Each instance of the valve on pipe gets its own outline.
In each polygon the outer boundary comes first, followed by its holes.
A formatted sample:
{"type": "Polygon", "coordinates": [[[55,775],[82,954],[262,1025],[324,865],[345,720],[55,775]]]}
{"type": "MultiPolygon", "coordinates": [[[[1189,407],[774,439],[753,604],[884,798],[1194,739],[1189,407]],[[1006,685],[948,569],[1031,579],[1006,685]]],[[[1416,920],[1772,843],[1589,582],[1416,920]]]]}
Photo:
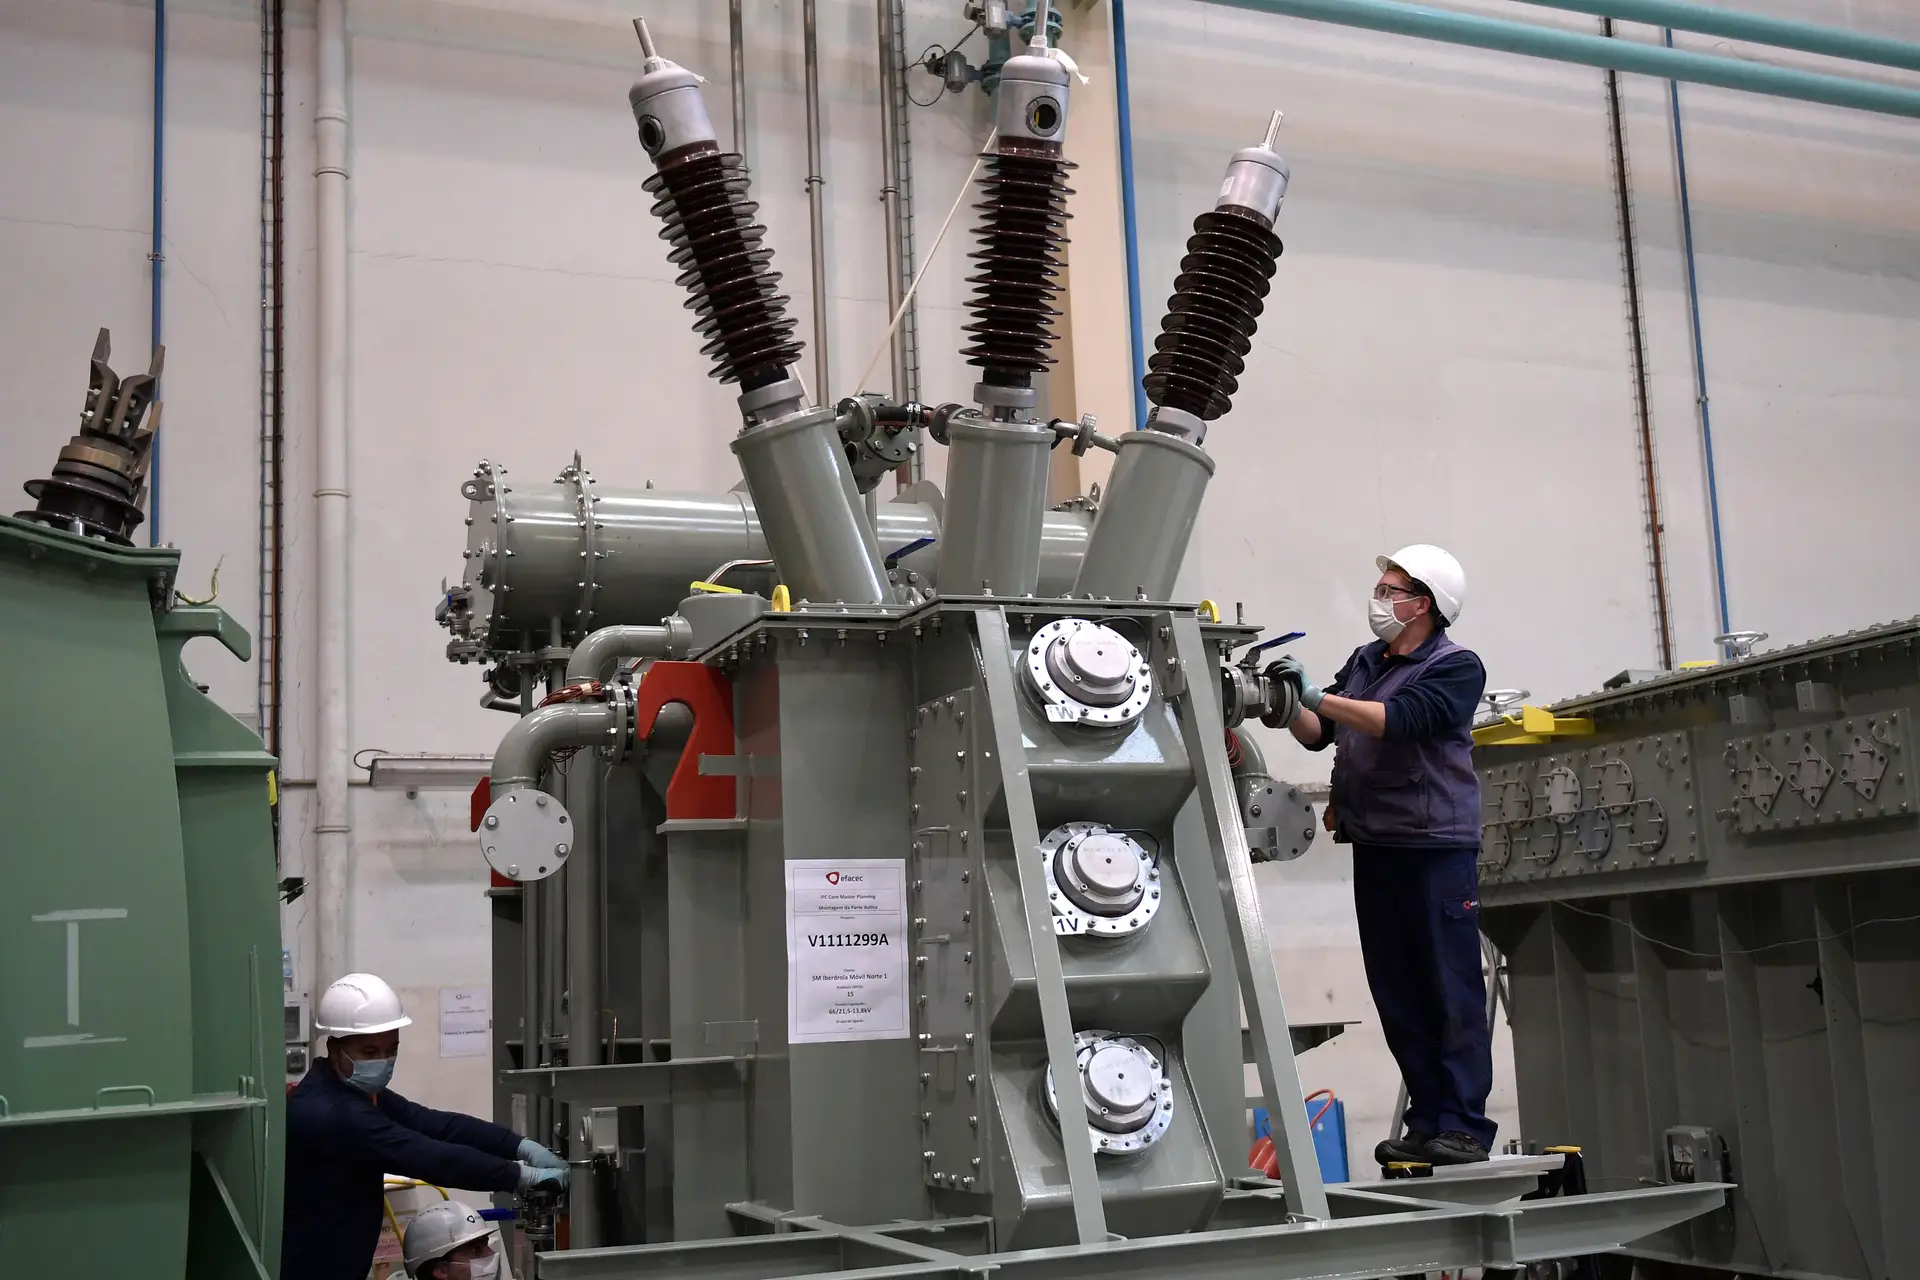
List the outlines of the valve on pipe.
{"type": "Polygon", "coordinates": [[[793,369],[802,351],[759,221],[742,156],[720,149],[696,74],[659,55],[643,18],[634,21],[645,59],[642,74],[628,94],[642,146],[656,167],[644,186],[659,198],[653,207],[690,302],[714,378],[739,386],[744,428],[733,444],[781,575],[798,603],[884,607],[895,600],[874,532],[859,497],[839,435],[835,410],[814,408],[793,369]]]}
{"type": "Polygon", "coordinates": [[[121,545],[130,545],[132,532],[143,522],[148,473],[161,406],[154,398],[164,360],[165,346],[155,347],[148,372],[121,377],[109,366],[110,333],[100,328],[90,362],[89,385],[78,432],[61,450],[50,476],[29,481],[23,487],[36,503],[34,510],[18,512],[18,518],[121,545]]]}
{"type": "Polygon", "coordinates": [[[1143,384],[1152,405],[1145,428],[1122,436],[1107,495],[1074,591],[1094,598],[1170,599],[1215,463],[1201,446],[1209,423],[1229,410],[1282,247],[1272,229],[1288,184],[1289,166],[1273,148],[1282,115],[1274,112],[1262,143],[1234,154],[1213,208],[1197,217],[1143,384]]]}
{"type": "Polygon", "coordinates": [[[1063,157],[1070,73],[1049,51],[1047,4],[1042,0],[1035,10],[1028,53],[1005,61],[996,93],[996,138],[983,156],[975,264],[965,360],[982,371],[973,396],[984,412],[954,413],[944,425],[949,454],[946,535],[940,547],[940,581],[946,594],[1031,595],[1039,582],[1040,543],[1054,433],[1050,425],[1031,421],[1037,398],[1032,378],[1055,362],[1051,353],[1067,236],[1067,171],[1073,166],[1063,157]]]}

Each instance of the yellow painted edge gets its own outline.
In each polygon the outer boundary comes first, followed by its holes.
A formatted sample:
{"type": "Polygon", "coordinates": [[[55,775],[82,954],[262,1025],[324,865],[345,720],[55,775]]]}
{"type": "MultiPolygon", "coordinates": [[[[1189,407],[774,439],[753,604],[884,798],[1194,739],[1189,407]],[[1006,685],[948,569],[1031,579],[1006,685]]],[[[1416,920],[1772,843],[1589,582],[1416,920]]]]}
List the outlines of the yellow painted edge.
{"type": "Polygon", "coordinates": [[[690,584],[690,591],[697,593],[709,593],[742,594],[741,589],[709,582],[696,580],[690,584]]]}

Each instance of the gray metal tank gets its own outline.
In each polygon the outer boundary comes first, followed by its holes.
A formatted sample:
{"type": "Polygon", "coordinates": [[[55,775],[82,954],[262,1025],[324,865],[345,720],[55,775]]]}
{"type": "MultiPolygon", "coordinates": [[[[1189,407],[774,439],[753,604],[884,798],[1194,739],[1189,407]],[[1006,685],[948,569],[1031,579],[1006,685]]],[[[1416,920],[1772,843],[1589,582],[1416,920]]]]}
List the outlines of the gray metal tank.
{"type": "MultiPolygon", "coordinates": [[[[745,492],[703,493],[601,486],[576,462],[549,481],[524,481],[509,476],[506,468],[483,460],[460,489],[471,505],[460,585],[449,587],[436,613],[452,634],[447,656],[463,663],[554,643],[571,644],[587,631],[606,625],[658,623],[688,595],[689,585],[732,561],[765,561],[769,553],[752,498],[745,492]]],[[[918,575],[917,583],[936,587],[937,547],[944,504],[937,488],[924,482],[877,509],[875,524],[881,549],[889,555],[924,538],[937,540],[899,559],[900,569],[918,575]]],[[[1083,508],[1047,512],[1043,529],[1039,596],[1061,596],[1071,587],[1086,550],[1093,516],[1083,508]]],[[[777,578],[770,565],[741,566],[728,576],[726,584],[769,595],[777,578]]]]}

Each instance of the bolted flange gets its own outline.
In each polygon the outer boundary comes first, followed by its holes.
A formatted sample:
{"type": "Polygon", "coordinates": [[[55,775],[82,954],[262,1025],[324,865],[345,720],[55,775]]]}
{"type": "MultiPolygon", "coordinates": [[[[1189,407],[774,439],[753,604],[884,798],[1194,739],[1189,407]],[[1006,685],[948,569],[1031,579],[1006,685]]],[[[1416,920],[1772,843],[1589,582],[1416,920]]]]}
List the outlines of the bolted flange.
{"type": "Polygon", "coordinates": [[[1057,827],[1042,840],[1038,853],[1042,861],[1056,936],[1124,937],[1147,927],[1159,908],[1161,893],[1159,861],[1130,835],[1096,822],[1073,822],[1057,827]]]}
{"type": "Polygon", "coordinates": [[[482,820],[479,835],[481,850],[491,869],[519,883],[545,879],[563,867],[572,849],[574,838],[573,825],[563,803],[542,791],[522,788],[495,797],[482,820]]]}
{"type": "MultiPolygon", "coordinates": [[[[1075,1055],[1089,1141],[1096,1155],[1121,1156],[1145,1150],[1166,1134],[1173,1121],[1172,1083],[1158,1057],[1136,1039],[1105,1031],[1088,1030],[1075,1033],[1075,1055]]],[[[1058,1126],[1062,1115],[1051,1066],[1044,1076],[1044,1093],[1048,1116],[1058,1126]]]]}
{"type": "Polygon", "coordinates": [[[1150,701],[1153,684],[1148,662],[1136,646],[1115,630],[1086,619],[1060,618],[1038,629],[1027,643],[1022,669],[1025,684],[1051,721],[1101,727],[1125,726],[1138,719],[1150,701]]]}

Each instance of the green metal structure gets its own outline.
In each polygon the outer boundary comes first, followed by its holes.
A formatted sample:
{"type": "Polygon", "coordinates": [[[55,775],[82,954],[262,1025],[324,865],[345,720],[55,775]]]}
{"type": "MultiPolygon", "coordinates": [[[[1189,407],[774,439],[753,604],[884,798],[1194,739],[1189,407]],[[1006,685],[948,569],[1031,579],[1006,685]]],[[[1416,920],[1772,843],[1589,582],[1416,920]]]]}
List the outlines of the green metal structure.
{"type": "Polygon", "coordinates": [[[0,745],[0,1169],[0,1272],[10,1275],[268,1280],[279,1272],[284,1098],[276,1062],[282,1038],[276,881],[268,776],[275,763],[256,736],[205,696],[181,663],[187,641],[211,636],[244,661],[250,637],[219,607],[175,605],[176,551],[125,546],[0,516],[0,663],[14,675],[0,745]]]}

